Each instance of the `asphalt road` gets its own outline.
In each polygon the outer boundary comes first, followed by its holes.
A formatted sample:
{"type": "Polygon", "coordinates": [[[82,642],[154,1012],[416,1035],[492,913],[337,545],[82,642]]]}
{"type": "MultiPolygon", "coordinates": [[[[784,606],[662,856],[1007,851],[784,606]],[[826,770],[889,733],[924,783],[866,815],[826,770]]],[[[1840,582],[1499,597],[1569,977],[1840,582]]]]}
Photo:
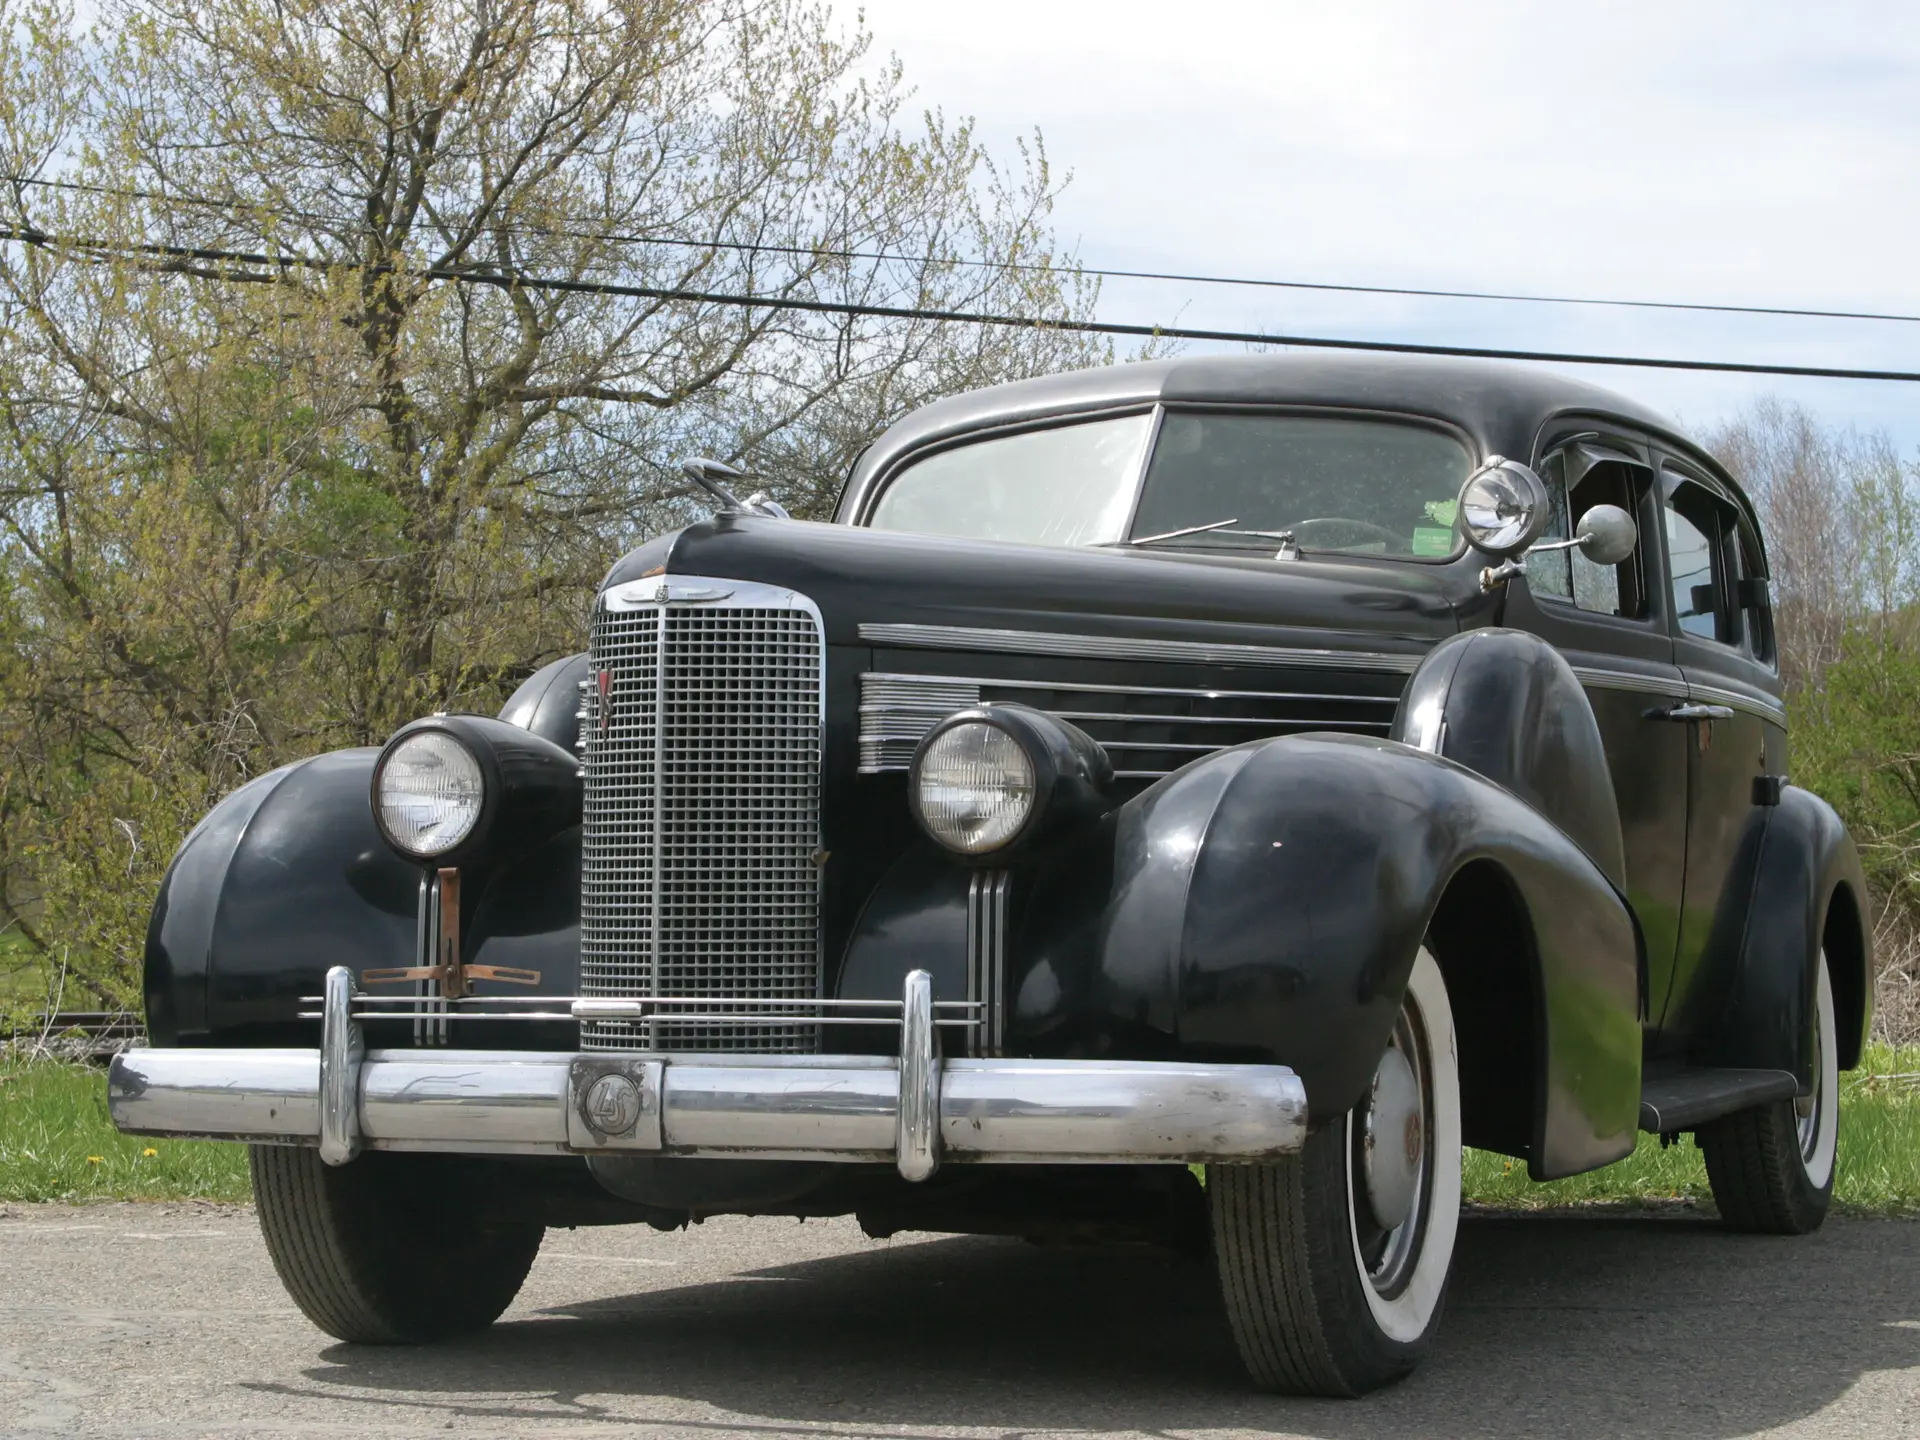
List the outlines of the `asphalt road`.
{"type": "Polygon", "coordinates": [[[249,1211],[215,1206],[0,1207],[0,1434],[98,1436],[352,1435],[788,1437],[1291,1435],[1322,1437],[1920,1436],[1920,1224],[1848,1219],[1807,1240],[1742,1239],[1695,1218],[1474,1218],[1464,1226],[1450,1305],[1438,1349],[1412,1381],[1360,1402],[1300,1402],[1255,1395],[1243,1388],[1203,1265],[1127,1250],[1042,1250],[1018,1242],[930,1237],[868,1242],[850,1222],[718,1221],[670,1236],[639,1228],[551,1233],[519,1302],[486,1336],[416,1351],[347,1348],[309,1326],[280,1291],[249,1211]]]}

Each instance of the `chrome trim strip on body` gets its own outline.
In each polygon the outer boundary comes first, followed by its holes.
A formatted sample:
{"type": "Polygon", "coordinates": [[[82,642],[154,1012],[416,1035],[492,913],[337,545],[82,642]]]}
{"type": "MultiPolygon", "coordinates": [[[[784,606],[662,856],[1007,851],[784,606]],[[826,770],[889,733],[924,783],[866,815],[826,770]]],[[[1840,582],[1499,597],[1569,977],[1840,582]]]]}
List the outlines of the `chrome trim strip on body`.
{"type": "Polygon", "coordinates": [[[1010,875],[1006,870],[978,870],[971,875],[968,895],[966,968],[968,981],[968,998],[980,1023],[972,1037],[974,1055],[981,1058],[1002,1055],[1005,1041],[1006,948],[1010,875]]]}
{"type": "Polygon", "coordinates": [[[1780,702],[1697,682],[1676,676],[1672,678],[1593,666],[1573,665],[1574,674],[1584,685],[1653,695],[1675,700],[1725,705],[1780,725],[1788,723],[1785,708],[1780,702]]]}
{"type": "Polygon", "coordinates": [[[1319,649],[1082,635],[1056,632],[895,623],[861,623],[857,628],[860,640],[879,646],[1016,653],[1171,662],[1340,669],[1409,674],[1418,667],[1425,651],[1402,654],[1378,651],[1319,649]]]}
{"type": "MultiPolygon", "coordinates": [[[[890,1159],[910,1182],[927,1179],[943,1159],[1007,1163],[1261,1162],[1300,1149],[1306,1135],[1307,1101],[1302,1081],[1287,1067],[1144,1061],[942,1060],[929,972],[914,969],[904,978],[897,1057],[847,1056],[459,1051],[438,1048],[374,1052],[361,1061],[347,1099],[344,1128],[374,1149],[512,1154],[621,1152],[663,1155],[868,1162],[890,1159]],[[620,1119],[594,1109],[591,1094],[607,1078],[634,1087],[620,1119]]],[[[116,1055],[109,1073],[109,1110],[116,1125],[129,1132],[335,1145],[344,1117],[327,1115],[326,1089],[341,1075],[324,1057],[349,1052],[360,1034],[334,967],[319,1050],[142,1050],[116,1055]]]]}
{"type": "MultiPolygon", "coordinates": [[[[1239,690],[1081,683],[1063,680],[1009,680],[886,672],[862,673],[858,773],[881,774],[907,769],[913,750],[938,721],[960,709],[980,704],[986,690],[1071,694],[1109,694],[1192,702],[1227,700],[1322,703],[1371,707],[1382,714],[1380,719],[1338,719],[1282,714],[1254,716],[1190,715],[1048,708],[1048,713],[1072,723],[1190,726],[1220,734],[1218,742],[1102,739],[1108,751],[1200,755],[1278,729],[1332,729],[1353,733],[1387,735],[1398,695],[1346,695],[1323,691],[1239,690]],[[1234,737],[1234,729],[1256,733],[1234,737]]],[[[1116,770],[1121,778],[1160,778],[1166,769],[1116,770]]]]}
{"type": "MultiPolygon", "coordinates": [[[[977,703],[979,687],[1148,696],[1172,696],[1214,699],[1293,700],[1376,703],[1397,707],[1399,697],[1342,694],[1329,692],[1263,689],[1253,690],[1213,687],[1186,687],[1022,679],[872,671],[862,673],[864,698],[866,685],[872,684],[878,698],[885,701],[889,684],[905,686],[910,695],[924,689],[930,691],[938,686],[950,686],[969,695],[964,704],[977,703]]],[[[1138,716],[1126,716],[1122,718],[1154,718],[1138,716]]]]}
{"type": "Polygon", "coordinates": [[[1600,688],[1641,693],[1676,699],[1685,699],[1689,691],[1686,683],[1677,677],[1672,678],[1633,672],[1578,665],[1571,666],[1577,679],[1584,685],[1592,685],[1600,688]]]}
{"type": "Polygon", "coordinates": [[[1724,705],[1781,725],[1788,723],[1784,705],[1775,701],[1762,699],[1745,693],[1697,683],[1690,680],[1688,684],[1689,698],[1704,703],[1724,705]]]}

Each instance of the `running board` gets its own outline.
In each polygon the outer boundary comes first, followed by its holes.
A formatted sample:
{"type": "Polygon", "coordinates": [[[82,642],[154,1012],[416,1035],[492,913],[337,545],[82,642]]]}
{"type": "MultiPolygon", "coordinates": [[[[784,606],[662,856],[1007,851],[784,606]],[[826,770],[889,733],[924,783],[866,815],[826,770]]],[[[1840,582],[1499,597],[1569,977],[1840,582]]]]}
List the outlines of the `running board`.
{"type": "Polygon", "coordinates": [[[1639,1111],[1639,1129],[1651,1133],[1671,1133],[1689,1129],[1734,1112],[1772,1101],[1795,1098],[1799,1090],[1795,1077],[1786,1071],[1745,1069],[1695,1069],[1645,1079],[1639,1111]]]}

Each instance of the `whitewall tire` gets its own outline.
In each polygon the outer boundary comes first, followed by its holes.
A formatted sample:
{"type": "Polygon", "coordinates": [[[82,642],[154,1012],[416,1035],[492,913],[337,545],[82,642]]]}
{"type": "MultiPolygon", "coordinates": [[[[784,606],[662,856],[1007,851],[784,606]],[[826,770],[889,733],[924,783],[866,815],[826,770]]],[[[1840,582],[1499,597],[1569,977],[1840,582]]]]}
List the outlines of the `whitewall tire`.
{"type": "Polygon", "coordinates": [[[1425,1351],[1441,1312],[1459,1222],[1461,1137],[1458,1054],[1450,1006],[1439,966],[1424,948],[1417,958],[1399,1017],[1366,1097],[1348,1114],[1313,1131],[1301,1153],[1271,1164],[1211,1167],[1208,1192],[1222,1295],[1237,1344],[1256,1385],[1293,1394],[1358,1395],[1407,1374],[1425,1351]]]}

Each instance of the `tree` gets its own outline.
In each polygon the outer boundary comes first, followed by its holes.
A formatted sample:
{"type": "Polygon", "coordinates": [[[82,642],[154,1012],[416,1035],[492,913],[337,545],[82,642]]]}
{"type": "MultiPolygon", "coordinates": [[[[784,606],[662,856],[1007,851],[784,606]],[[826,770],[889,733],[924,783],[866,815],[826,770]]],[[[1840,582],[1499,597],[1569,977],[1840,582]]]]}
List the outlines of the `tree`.
{"type": "Polygon", "coordinates": [[[1047,215],[1057,189],[1037,138],[1004,169],[936,111],[911,122],[899,64],[869,65],[867,37],[797,0],[111,0],[91,33],[77,34],[66,0],[0,0],[0,254],[0,636],[17,685],[0,698],[1,921],[80,941],[98,994],[123,993],[152,885],[178,837],[214,796],[272,763],[337,744],[375,742],[424,709],[489,705],[540,662],[578,647],[585,602],[609,558],[641,536],[689,518],[671,462],[692,450],[742,463],[800,514],[822,514],[856,453],[894,417],[935,394],[1107,358],[1073,335],[601,293],[594,286],[1069,317],[1087,312],[1093,292],[1060,279],[1047,215]]]}

